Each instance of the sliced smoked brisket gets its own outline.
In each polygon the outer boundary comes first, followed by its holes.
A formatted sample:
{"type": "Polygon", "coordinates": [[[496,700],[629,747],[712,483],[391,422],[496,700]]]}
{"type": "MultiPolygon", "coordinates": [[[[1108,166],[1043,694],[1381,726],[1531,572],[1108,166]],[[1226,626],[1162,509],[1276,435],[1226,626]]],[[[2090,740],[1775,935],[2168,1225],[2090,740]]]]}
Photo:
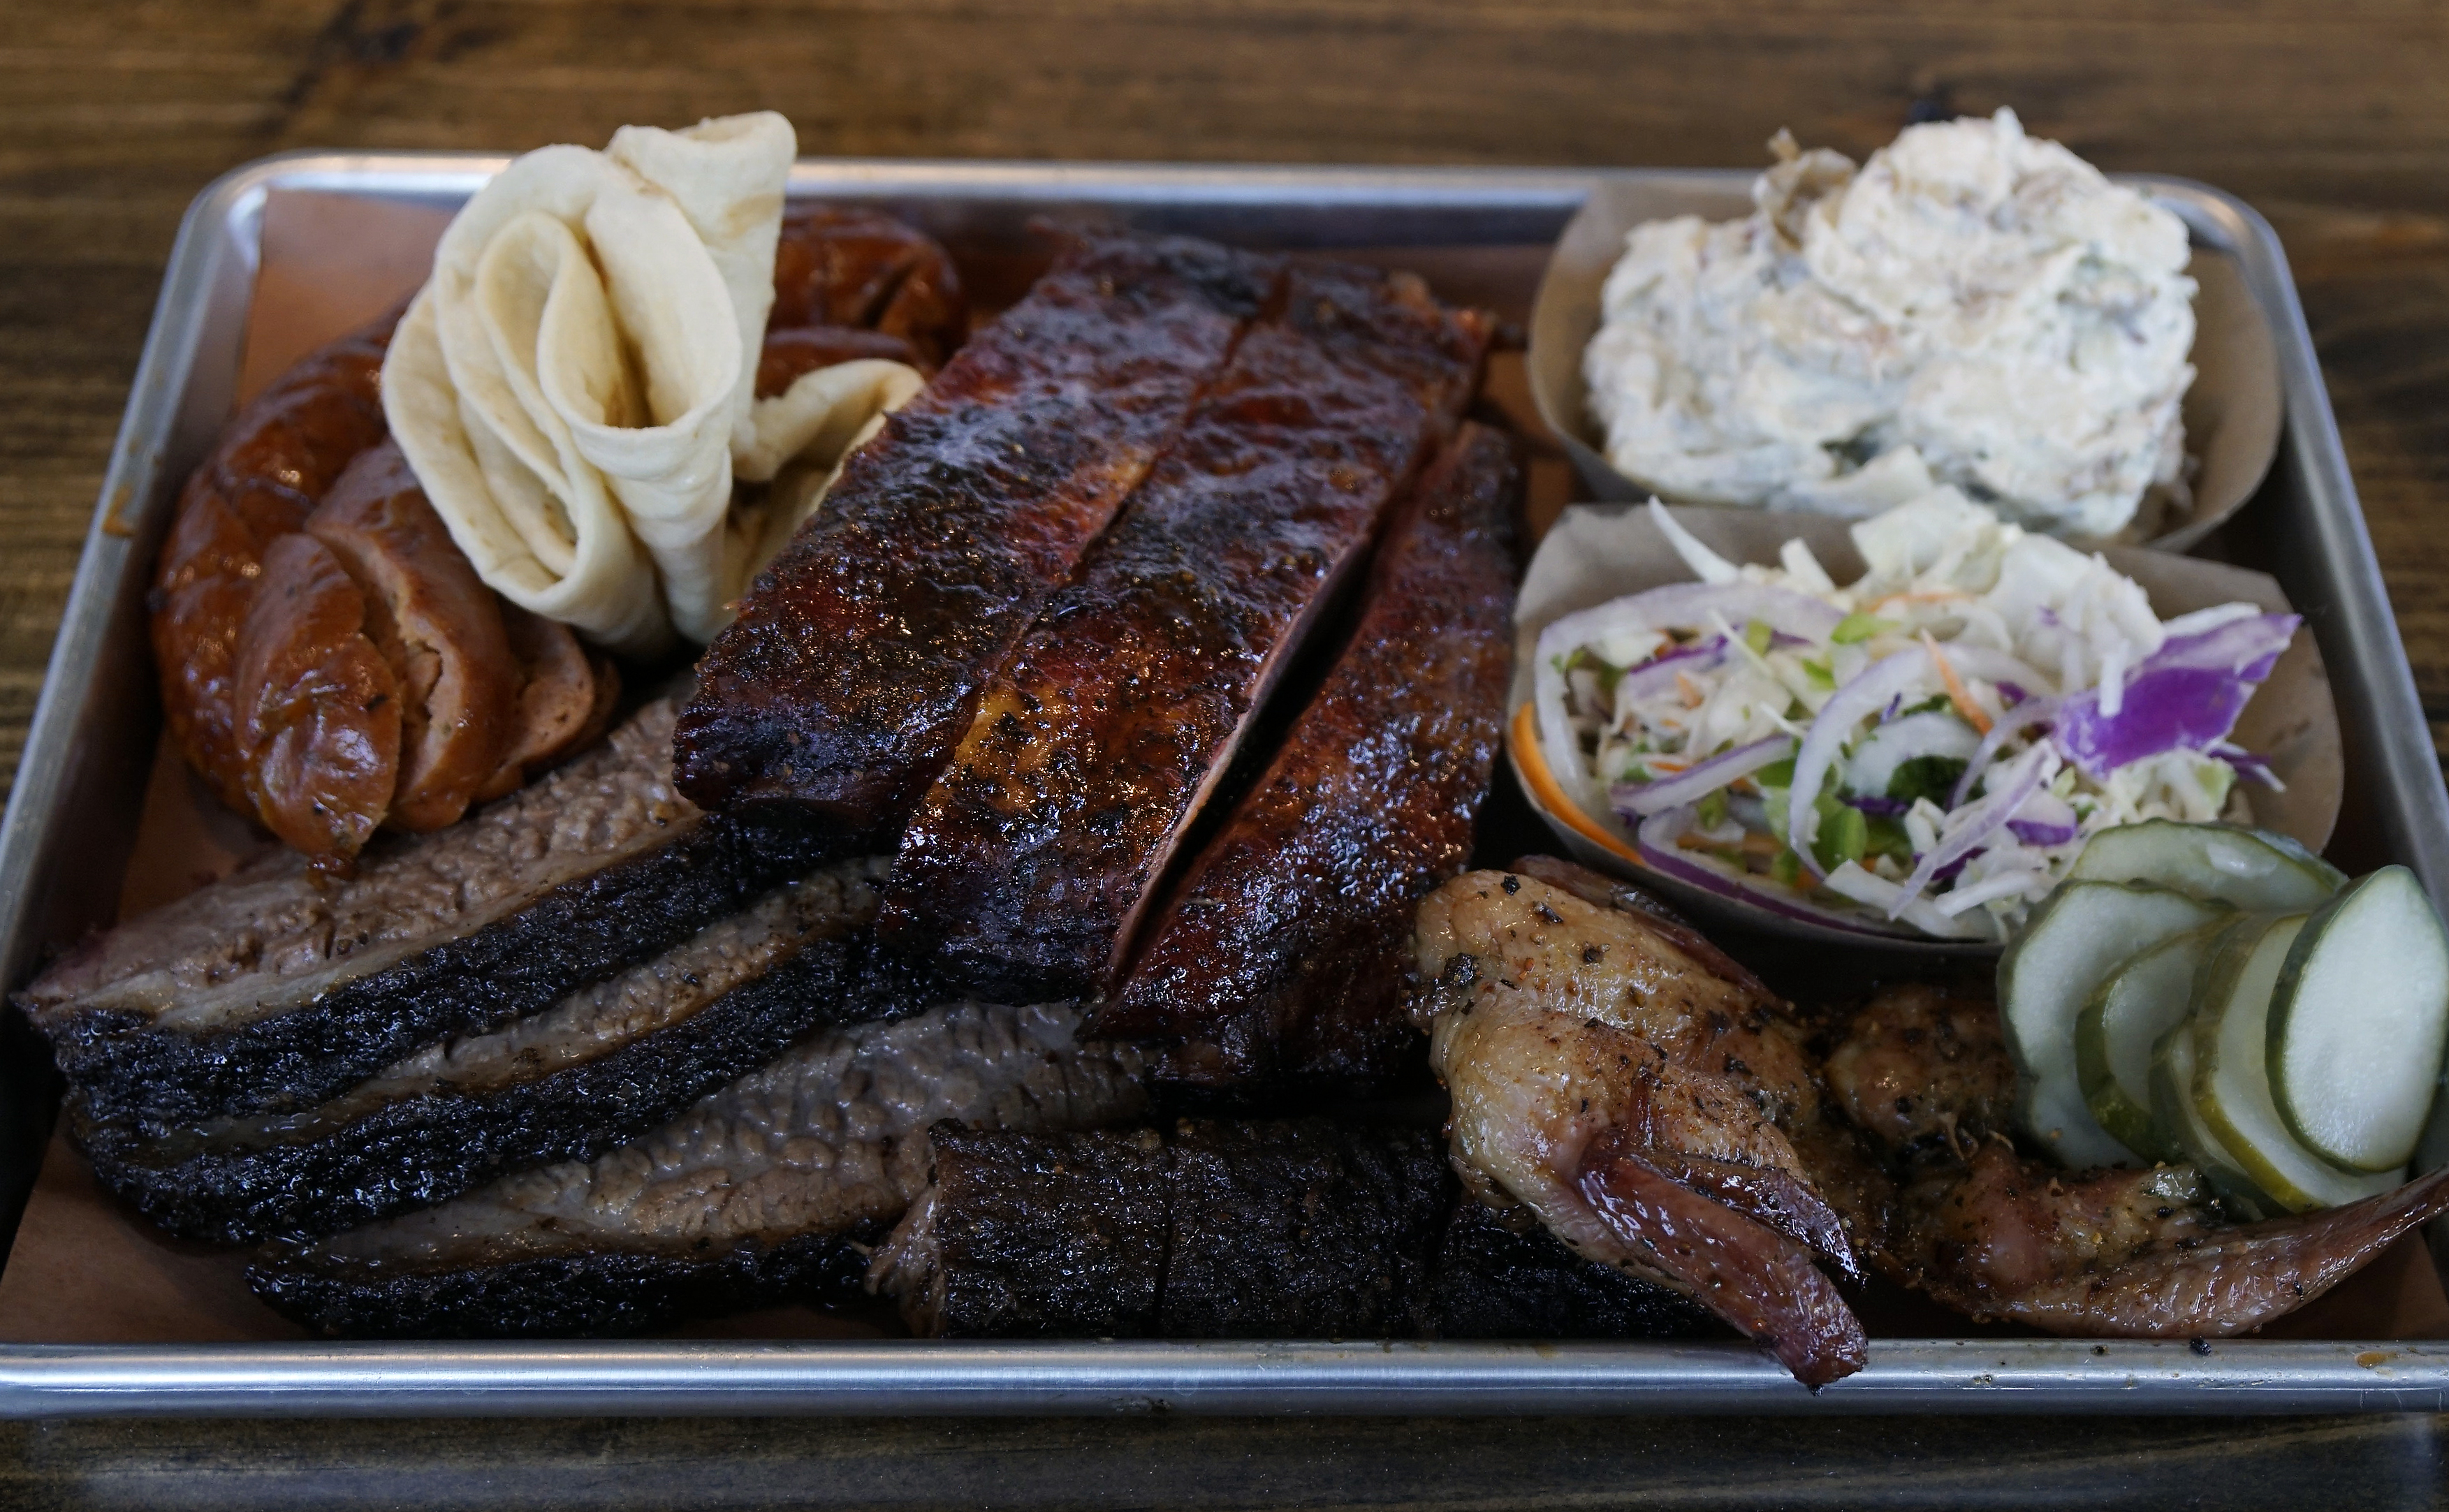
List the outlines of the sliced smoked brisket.
{"type": "Polygon", "coordinates": [[[896,1298],[912,1331],[927,1337],[1630,1337],[1692,1332],[1707,1316],[1673,1292],[1579,1257],[1539,1228],[1518,1234],[1475,1201],[1460,1197],[1432,1130],[1359,1128],[1317,1118],[1256,1122],[1185,1120],[1169,1128],[1082,1133],[935,1128],[932,1182],[876,1255],[869,1285],[896,1298]]]}
{"type": "Polygon", "coordinates": [[[772,1063],[708,1096],[658,1132],[588,1162],[567,1162],[510,1176],[440,1206],[373,1223],[320,1242],[276,1245],[249,1273],[257,1293],[280,1312],[330,1336],[451,1337],[632,1332],[697,1314],[788,1300],[825,1302],[846,1295],[865,1256],[852,1246],[879,1239],[927,1182],[927,1128],[945,1118],[999,1127],[1066,1129],[1129,1120],[1146,1106],[1131,1048],[1075,1043],[1077,1013],[1065,1005],[1009,1007],[953,1002],[906,1020],[813,1030],[772,1063]]]}
{"type": "Polygon", "coordinates": [[[368,850],[356,877],[334,884],[284,852],[99,935],[59,961],[17,998],[95,1118],[164,1130],[230,1114],[309,1109],[444,1036],[484,1034],[659,953],[829,856],[832,841],[798,831],[705,818],[672,789],[667,772],[672,705],[657,701],[643,710],[602,745],[456,825],[429,834],[386,840],[368,850]]]}
{"type": "Polygon", "coordinates": [[[490,1034],[434,1043],[326,1103],[298,1115],[242,1115],[160,1136],[91,1119],[72,1098],[71,1129],[103,1180],[164,1228],[185,1236],[229,1243],[316,1236],[450,1198],[488,1179],[534,1165],[590,1158],[653,1131],[709,1093],[765,1063],[812,1027],[905,1016],[944,1001],[927,967],[877,947],[869,932],[881,858],[832,865],[780,889],[636,967],[568,996],[557,1007],[490,1034]]]}

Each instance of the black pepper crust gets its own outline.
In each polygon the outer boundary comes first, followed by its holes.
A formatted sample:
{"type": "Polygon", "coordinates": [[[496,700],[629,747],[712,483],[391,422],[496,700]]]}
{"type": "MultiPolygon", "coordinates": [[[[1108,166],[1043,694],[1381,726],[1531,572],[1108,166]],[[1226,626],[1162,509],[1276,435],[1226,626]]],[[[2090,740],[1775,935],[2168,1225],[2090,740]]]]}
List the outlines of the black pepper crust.
{"type": "Polygon", "coordinates": [[[881,1237],[881,1224],[843,1233],[790,1234],[770,1243],[709,1247],[703,1252],[601,1249],[479,1266],[432,1269],[273,1260],[249,1268],[248,1280],[259,1299],[317,1335],[331,1338],[491,1338],[631,1335],[686,1319],[788,1303],[843,1303],[858,1298],[871,1243],[881,1237]]]}
{"type": "Polygon", "coordinates": [[[1518,1233],[1476,1201],[1459,1201],[1445,1231],[1418,1322],[1423,1335],[1453,1339],[1611,1339],[1720,1334],[1727,1331],[1698,1304],[1664,1287],[1576,1254],[1541,1227],[1518,1233]]]}
{"type": "Polygon", "coordinates": [[[651,850],[548,890],[524,909],[274,1015],[234,1028],[202,1034],[158,1027],[132,1012],[100,1010],[71,1015],[49,1027],[55,1057],[96,1120],[121,1121],[157,1133],[231,1113],[309,1108],[440,1038],[486,1033],[660,953],[782,880],[856,848],[794,825],[707,818],[651,850]]]}
{"type": "Polygon", "coordinates": [[[166,1159],[161,1141],[127,1124],[97,1121],[82,1104],[72,1104],[72,1129],[102,1180],[160,1226],[183,1236],[232,1244],[320,1236],[397,1213],[439,1203],[501,1175],[560,1160],[590,1160],[677,1118],[700,1098],[769,1062],[811,1028],[904,1017],[946,1000],[932,969],[883,950],[866,930],[811,943],[764,975],[726,992],[685,1019],[578,1065],[485,1092],[434,1091],[384,1104],[316,1138],[239,1148],[190,1149],[166,1159]]]}

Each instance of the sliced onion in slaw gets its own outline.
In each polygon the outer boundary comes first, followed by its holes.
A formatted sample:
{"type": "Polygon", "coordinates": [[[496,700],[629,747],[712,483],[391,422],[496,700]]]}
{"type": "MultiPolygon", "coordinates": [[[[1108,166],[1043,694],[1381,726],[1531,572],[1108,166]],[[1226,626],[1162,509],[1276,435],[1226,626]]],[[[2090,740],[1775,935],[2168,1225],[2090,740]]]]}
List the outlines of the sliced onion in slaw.
{"type": "Polygon", "coordinates": [[[1946,808],[1952,810],[1961,807],[1978,780],[2007,740],[2034,724],[2048,724],[2054,720],[2060,701],[2054,697],[2032,697],[2011,707],[1982,738],[1950,793],[1946,808]]]}
{"type": "Polygon", "coordinates": [[[1788,845],[1815,877],[1825,874],[1809,850],[1816,827],[1815,799],[1853,727],[1885,708],[1890,699],[1911,688],[1923,678],[1937,678],[1926,649],[1917,645],[1895,653],[1873,665],[1831,695],[1806,731],[1797,755],[1788,801],[1788,845]]]}
{"type": "Polygon", "coordinates": [[[1718,862],[1703,853],[1684,852],[1675,842],[1692,826],[1695,815],[1688,806],[1655,813],[1642,821],[1637,837],[1641,863],[1659,873],[1718,896],[1744,903],[1780,916],[1881,940],[1919,939],[1934,934],[1941,938],[1987,939],[1986,935],[1966,933],[1934,911],[1929,916],[1938,928],[1926,928],[1919,922],[1902,928],[1859,913],[1816,903],[1792,889],[1718,862]]]}
{"type": "Polygon", "coordinates": [[[1903,896],[1901,887],[1847,860],[1830,872],[1824,884],[1830,890],[1864,906],[1901,919],[1918,934],[1945,939],[1988,941],[1996,938],[1995,933],[1975,924],[1960,922],[1943,913],[1927,900],[1903,896]]]}
{"type": "Polygon", "coordinates": [[[1610,788],[1610,798],[1617,812],[1643,818],[1672,807],[1695,802],[1733,781],[1782,759],[1795,748],[1792,737],[1779,735],[1713,756],[1674,775],[1648,783],[1618,783],[1610,788]]]}
{"type": "MultiPolygon", "coordinates": [[[[1822,642],[1844,617],[1835,606],[1791,590],[1746,583],[1668,584],[1561,617],[1541,631],[1534,653],[1533,694],[1543,751],[1553,780],[1578,805],[1594,813],[1605,808],[1604,796],[1582,756],[1566,706],[1567,681],[1558,664],[1575,649],[1631,632],[1697,627],[1707,624],[1713,611],[1733,624],[1757,620],[1778,631],[1822,642]]],[[[1647,668],[1633,668],[1627,675],[1638,675],[1647,668]]]]}
{"type": "Polygon", "coordinates": [[[1904,905],[1919,898],[1941,868],[1972,852],[2001,828],[2040,786],[2042,771],[2053,750],[2046,741],[2034,743],[2007,772],[1998,787],[1973,805],[1951,811],[1937,848],[1921,856],[1900,890],[1903,897],[1887,910],[1890,918],[1899,917],[1904,905]]]}

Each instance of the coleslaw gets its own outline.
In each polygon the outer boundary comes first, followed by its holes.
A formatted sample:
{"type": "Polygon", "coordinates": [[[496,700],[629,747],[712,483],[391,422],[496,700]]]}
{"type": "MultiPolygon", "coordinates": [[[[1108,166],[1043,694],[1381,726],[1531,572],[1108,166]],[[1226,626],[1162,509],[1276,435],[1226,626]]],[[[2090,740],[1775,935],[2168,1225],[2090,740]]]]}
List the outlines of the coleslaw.
{"type": "Polygon", "coordinates": [[[1638,593],[1558,619],[1539,636],[1529,729],[1555,792],[1652,870],[1774,910],[1864,932],[1977,941],[2003,940],[2061,878],[2090,835],[2155,817],[2195,822],[2242,816],[2241,782],[2279,786],[2267,764],[2228,738],[2247,703],[2289,642],[2301,620],[2235,603],[2160,621],[2141,587],[2096,556],[2023,529],[1944,487],[1850,527],[1866,573],[1840,586],[1801,540],[1787,541],[1775,566],[1725,562],[1651,502],[1651,516],[1699,580],[1638,593]]]}

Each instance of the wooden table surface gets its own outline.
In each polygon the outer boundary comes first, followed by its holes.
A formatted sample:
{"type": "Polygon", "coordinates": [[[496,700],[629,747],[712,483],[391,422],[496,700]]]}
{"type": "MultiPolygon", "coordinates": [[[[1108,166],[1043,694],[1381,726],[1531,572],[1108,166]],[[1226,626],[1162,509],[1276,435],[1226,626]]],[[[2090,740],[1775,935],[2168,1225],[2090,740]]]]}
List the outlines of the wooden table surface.
{"type": "MultiPolygon", "coordinates": [[[[2028,124],[2107,167],[2189,174],[2246,196],[2279,226],[2296,273],[2438,746],[2449,741],[2449,10],[2435,0],[2185,0],[2140,9],[2124,0],[1913,0],[1874,14],[1856,3],[1548,0],[0,0],[0,782],[13,770],[180,212],[215,174],[266,153],[305,146],[525,148],[555,141],[600,143],[615,125],[772,106],[796,121],[803,153],[1108,159],[1756,165],[1777,127],[1862,155],[1912,119],[2015,105],[2028,124]]],[[[2443,1419],[2387,1418],[2305,1422],[1419,1422],[44,1424],[0,1427],[0,1505],[26,1506],[1336,1505],[2437,1505],[2444,1497],[2443,1419]]]]}

